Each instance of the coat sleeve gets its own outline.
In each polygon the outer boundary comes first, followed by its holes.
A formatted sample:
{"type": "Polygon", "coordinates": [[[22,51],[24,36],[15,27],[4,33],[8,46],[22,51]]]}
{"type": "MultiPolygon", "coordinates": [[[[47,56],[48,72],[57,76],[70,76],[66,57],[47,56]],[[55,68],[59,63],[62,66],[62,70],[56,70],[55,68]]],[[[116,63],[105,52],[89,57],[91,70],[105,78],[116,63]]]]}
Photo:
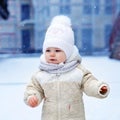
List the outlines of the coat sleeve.
{"type": "Polygon", "coordinates": [[[39,105],[44,97],[44,93],[42,87],[39,82],[36,78],[35,76],[36,75],[32,76],[32,78],[30,82],[31,83],[28,83],[25,89],[24,96],[24,101],[28,106],[28,100],[30,96],[35,95],[38,99],[39,105]]]}
{"type": "Polygon", "coordinates": [[[104,98],[108,96],[110,89],[108,84],[102,81],[100,81],[95,77],[94,77],[92,73],[81,65],[78,67],[82,70],[83,74],[83,78],[81,83],[81,87],[85,94],[89,96],[97,97],[98,98],[104,98]],[[104,95],[100,93],[100,90],[102,86],[107,86],[108,91],[104,95]]]}

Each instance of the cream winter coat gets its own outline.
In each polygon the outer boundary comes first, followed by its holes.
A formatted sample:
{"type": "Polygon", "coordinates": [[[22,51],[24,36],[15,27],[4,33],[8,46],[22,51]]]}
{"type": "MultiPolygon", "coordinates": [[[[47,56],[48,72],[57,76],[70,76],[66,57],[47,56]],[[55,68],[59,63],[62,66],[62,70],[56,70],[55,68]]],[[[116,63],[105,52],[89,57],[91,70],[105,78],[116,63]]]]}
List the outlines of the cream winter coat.
{"type": "MultiPolygon", "coordinates": [[[[43,120],[85,120],[84,106],[83,101],[83,92],[89,96],[91,96],[99,98],[104,98],[108,96],[109,90],[108,91],[105,95],[100,94],[99,92],[100,88],[104,85],[105,85],[109,86],[106,83],[99,81],[91,74],[91,72],[86,69],[80,64],[76,67],[76,68],[68,72],[60,74],[51,74],[40,70],[33,75],[31,82],[27,85],[24,96],[24,100],[26,105],[30,95],[36,95],[39,101],[40,104],[43,99],[42,119],[43,120]]],[[[74,52],[72,56],[69,60],[80,60],[80,55],[79,57],[78,52],[74,52]]]]}

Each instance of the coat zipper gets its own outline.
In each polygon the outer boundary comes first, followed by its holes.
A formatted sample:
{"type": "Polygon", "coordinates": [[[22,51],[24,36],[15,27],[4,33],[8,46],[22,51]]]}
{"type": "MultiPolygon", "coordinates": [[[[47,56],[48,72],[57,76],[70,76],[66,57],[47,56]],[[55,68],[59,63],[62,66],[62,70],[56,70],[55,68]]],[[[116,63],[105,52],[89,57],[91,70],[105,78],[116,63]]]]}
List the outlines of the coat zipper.
{"type": "MultiPolygon", "coordinates": [[[[58,120],[61,120],[60,113],[60,87],[59,80],[58,81],[57,83],[58,93],[57,97],[58,95],[58,120]]],[[[58,79],[58,78],[57,77],[57,79],[58,79]]]]}

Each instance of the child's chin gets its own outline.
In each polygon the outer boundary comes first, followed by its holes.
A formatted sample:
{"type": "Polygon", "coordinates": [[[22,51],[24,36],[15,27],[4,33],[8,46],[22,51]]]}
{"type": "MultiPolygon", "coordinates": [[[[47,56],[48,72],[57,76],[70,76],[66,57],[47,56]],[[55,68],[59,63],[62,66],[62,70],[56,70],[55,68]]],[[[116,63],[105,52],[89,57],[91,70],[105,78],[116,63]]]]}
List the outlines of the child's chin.
{"type": "Polygon", "coordinates": [[[48,63],[55,64],[60,64],[56,61],[51,61],[48,63]]]}

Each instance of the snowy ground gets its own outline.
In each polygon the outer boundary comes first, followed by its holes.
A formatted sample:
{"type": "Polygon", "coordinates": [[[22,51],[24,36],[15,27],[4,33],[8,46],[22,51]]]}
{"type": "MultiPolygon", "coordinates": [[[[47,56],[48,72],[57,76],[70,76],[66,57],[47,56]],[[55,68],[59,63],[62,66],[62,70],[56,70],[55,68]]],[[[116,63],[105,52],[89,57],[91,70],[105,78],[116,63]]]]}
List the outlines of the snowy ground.
{"type": "MultiPolygon", "coordinates": [[[[35,108],[31,108],[25,105],[23,101],[23,98],[24,88],[26,84],[30,79],[32,73],[38,69],[39,63],[39,57],[36,56],[32,57],[25,57],[27,56],[21,57],[10,57],[6,56],[8,57],[0,57],[0,109],[0,120],[40,120],[41,114],[41,109],[42,105],[39,106],[35,108]]],[[[86,120],[120,120],[120,69],[120,61],[116,60],[110,59],[107,57],[84,57],[82,58],[83,62],[82,63],[98,78],[101,80],[105,80],[110,86],[111,90],[110,95],[105,99],[100,99],[89,97],[85,95],[84,97],[84,101],[86,114],[86,120]]]]}

